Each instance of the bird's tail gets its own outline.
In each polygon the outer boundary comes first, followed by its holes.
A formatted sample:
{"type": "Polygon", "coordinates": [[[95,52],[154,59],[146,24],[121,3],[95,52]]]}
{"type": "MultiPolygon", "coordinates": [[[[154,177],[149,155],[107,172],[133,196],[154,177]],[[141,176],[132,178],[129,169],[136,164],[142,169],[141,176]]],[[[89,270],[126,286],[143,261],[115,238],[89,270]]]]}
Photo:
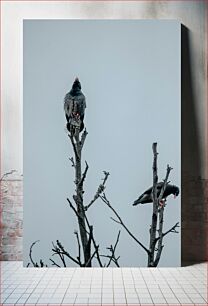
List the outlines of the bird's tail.
{"type": "Polygon", "coordinates": [[[136,199],[132,205],[135,206],[141,204],[141,203],[139,199],[137,199],[137,201],[136,199]]]}
{"type": "Polygon", "coordinates": [[[66,126],[68,131],[71,132],[71,125],[68,121],[66,126]]]}

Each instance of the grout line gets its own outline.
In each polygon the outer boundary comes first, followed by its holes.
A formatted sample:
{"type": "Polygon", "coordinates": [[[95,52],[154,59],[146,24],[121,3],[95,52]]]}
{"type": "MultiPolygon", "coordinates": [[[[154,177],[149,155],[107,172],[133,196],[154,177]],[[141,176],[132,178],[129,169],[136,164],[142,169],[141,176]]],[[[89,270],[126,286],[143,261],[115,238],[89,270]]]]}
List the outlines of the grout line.
{"type": "MultiPolygon", "coordinates": [[[[86,298],[86,303],[82,304],[92,306],[89,293],[92,293],[93,289],[98,287],[92,287],[99,279],[99,294],[97,295],[95,290],[95,296],[101,300],[101,304],[107,306],[103,297],[104,288],[113,293],[113,303],[110,305],[121,305],[119,302],[119,291],[123,292],[125,296],[125,304],[135,306],[141,305],[139,289],[139,283],[143,284],[149,297],[153,301],[149,305],[156,305],[150,288],[158,288],[158,295],[166,301],[167,305],[175,306],[183,304],[181,301],[176,304],[167,303],[165,289],[161,291],[163,283],[167,289],[171,294],[173,299],[178,301],[177,294],[177,289],[190,301],[187,305],[206,306],[206,300],[196,288],[198,282],[202,287],[202,291],[205,287],[203,279],[207,276],[203,273],[204,266],[189,267],[185,269],[175,268],[159,268],[155,269],[131,268],[128,269],[124,268],[103,268],[99,270],[99,275],[97,274],[98,268],[93,268],[89,270],[84,268],[73,268],[70,272],[68,267],[61,270],[58,268],[22,268],[19,262],[8,263],[3,263],[3,278],[5,281],[5,290],[9,289],[13,290],[7,295],[5,302],[18,287],[20,292],[16,296],[20,295],[14,303],[12,297],[9,305],[14,304],[24,299],[23,303],[18,305],[26,304],[36,289],[40,288],[41,294],[37,293],[37,300],[36,305],[43,306],[38,302],[46,291],[45,298],[47,302],[47,287],[49,290],[48,295],[52,304],[53,294],[60,294],[60,302],[55,304],[60,306],[63,302],[67,292],[71,293],[69,288],[75,284],[74,299],[73,305],[78,306],[76,302],[80,289],[81,297],[86,298]],[[135,291],[135,296],[138,300],[138,304],[128,304],[127,293],[127,288],[131,288],[130,293],[135,291]],[[197,304],[193,295],[193,304],[191,304],[192,298],[192,294],[198,294],[199,301],[197,304]],[[189,291],[186,293],[184,284],[191,290],[193,287],[193,292],[189,291]],[[176,292],[171,287],[171,281],[176,287],[176,292]],[[110,285],[112,282],[112,287],[107,286],[103,288],[104,284],[108,286],[108,278],[110,285]],[[116,291],[118,298],[118,302],[116,301],[115,296],[116,291]],[[50,289],[55,289],[51,295],[50,289]],[[27,293],[29,297],[22,296],[27,293]],[[56,290],[62,289],[62,293],[56,290]],[[200,304],[200,301],[204,301],[204,304],[200,304]],[[86,289],[82,292],[81,289],[86,289]],[[160,284],[160,279],[162,283],[160,284]]],[[[142,306],[149,306],[146,303],[142,306]]],[[[100,306],[100,303],[94,306],[100,306]]]]}

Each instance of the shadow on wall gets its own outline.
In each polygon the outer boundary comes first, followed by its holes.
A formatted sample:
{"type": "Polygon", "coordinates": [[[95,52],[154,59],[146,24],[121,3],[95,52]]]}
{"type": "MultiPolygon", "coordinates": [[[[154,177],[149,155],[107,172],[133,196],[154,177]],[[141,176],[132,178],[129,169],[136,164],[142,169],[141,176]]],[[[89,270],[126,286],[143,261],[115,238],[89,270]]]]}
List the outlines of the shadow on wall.
{"type": "Polygon", "coordinates": [[[182,196],[181,219],[182,223],[181,252],[181,260],[182,266],[189,265],[195,263],[199,263],[207,259],[206,234],[207,236],[207,222],[206,217],[207,205],[205,195],[205,191],[207,188],[207,183],[202,177],[201,169],[203,169],[202,153],[200,148],[199,139],[199,122],[197,122],[196,110],[198,101],[194,88],[193,70],[191,68],[190,39],[190,32],[186,27],[182,25],[181,34],[181,52],[182,56],[181,73],[181,89],[182,124],[181,128],[182,136],[182,196]]]}

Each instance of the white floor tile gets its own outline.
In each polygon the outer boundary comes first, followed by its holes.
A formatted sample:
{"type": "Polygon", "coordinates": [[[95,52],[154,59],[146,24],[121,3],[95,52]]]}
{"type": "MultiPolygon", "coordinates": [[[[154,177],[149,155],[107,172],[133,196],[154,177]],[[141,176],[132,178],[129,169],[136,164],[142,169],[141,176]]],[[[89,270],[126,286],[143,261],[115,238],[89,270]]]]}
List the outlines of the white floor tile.
{"type": "Polygon", "coordinates": [[[102,303],[107,303],[108,304],[113,303],[114,299],[113,301],[113,297],[111,298],[103,298],[102,296],[102,303]]]}
{"type": "Polygon", "coordinates": [[[89,305],[101,305],[101,299],[89,299],[89,305]]]}
{"type": "Polygon", "coordinates": [[[74,303],[75,302],[75,298],[67,298],[67,297],[63,299],[63,302],[64,304],[69,303],[74,303]]]}
{"type": "Polygon", "coordinates": [[[168,305],[169,304],[179,304],[179,301],[175,298],[165,298],[165,299],[168,305]]]}
{"type": "Polygon", "coordinates": [[[39,298],[30,298],[27,300],[27,304],[36,304],[39,298]]]}
{"type": "Polygon", "coordinates": [[[101,305],[100,301],[102,295],[102,305],[111,305],[115,304],[122,305],[127,302],[129,306],[131,300],[133,305],[143,305],[148,304],[152,305],[152,298],[157,305],[164,303],[164,299],[170,305],[179,305],[179,303],[183,305],[206,305],[207,291],[206,264],[200,264],[188,267],[178,268],[156,268],[152,269],[144,268],[138,268],[106,269],[93,268],[89,270],[87,269],[74,268],[32,269],[23,268],[21,262],[1,262],[2,282],[2,292],[1,299],[4,299],[5,305],[20,304],[26,302],[27,305],[36,303],[38,300],[38,306],[44,303],[60,305],[62,301],[66,305],[72,305],[74,301],[78,304],[87,305],[94,302],[97,305],[101,305]]]}
{"type": "Polygon", "coordinates": [[[87,304],[88,302],[88,297],[86,298],[76,298],[75,303],[76,304],[87,304]]]}
{"type": "Polygon", "coordinates": [[[139,299],[137,298],[127,298],[127,303],[129,304],[133,303],[134,304],[139,303],[139,299]]]}
{"type": "Polygon", "coordinates": [[[137,297],[138,297],[136,293],[129,293],[131,294],[127,293],[126,294],[126,298],[129,299],[134,298],[132,299],[137,299],[137,297]]]}
{"type": "Polygon", "coordinates": [[[191,300],[189,298],[185,298],[177,297],[177,298],[182,305],[185,304],[193,304],[191,300]]]}
{"type": "Polygon", "coordinates": [[[126,299],[124,298],[115,298],[114,296],[114,300],[115,304],[124,303],[126,303],[126,299]]]}
{"type": "Polygon", "coordinates": [[[139,299],[141,304],[141,305],[146,304],[153,304],[153,303],[152,299],[148,299],[147,297],[147,299],[143,298],[141,299],[139,299]]]}
{"type": "Polygon", "coordinates": [[[7,304],[15,304],[17,301],[17,299],[13,298],[15,299],[10,299],[8,298],[7,300],[2,303],[7,304]]]}

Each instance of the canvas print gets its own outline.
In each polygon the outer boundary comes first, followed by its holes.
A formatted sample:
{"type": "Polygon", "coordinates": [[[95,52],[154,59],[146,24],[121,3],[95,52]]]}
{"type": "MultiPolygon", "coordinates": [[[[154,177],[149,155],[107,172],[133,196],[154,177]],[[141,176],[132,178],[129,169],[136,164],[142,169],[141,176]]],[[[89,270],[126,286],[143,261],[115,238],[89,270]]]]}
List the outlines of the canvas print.
{"type": "Polygon", "coordinates": [[[181,232],[181,105],[180,70],[181,52],[180,48],[181,26],[179,22],[174,20],[24,20],[23,84],[24,116],[24,267],[163,267],[180,266],[181,232]]]}

